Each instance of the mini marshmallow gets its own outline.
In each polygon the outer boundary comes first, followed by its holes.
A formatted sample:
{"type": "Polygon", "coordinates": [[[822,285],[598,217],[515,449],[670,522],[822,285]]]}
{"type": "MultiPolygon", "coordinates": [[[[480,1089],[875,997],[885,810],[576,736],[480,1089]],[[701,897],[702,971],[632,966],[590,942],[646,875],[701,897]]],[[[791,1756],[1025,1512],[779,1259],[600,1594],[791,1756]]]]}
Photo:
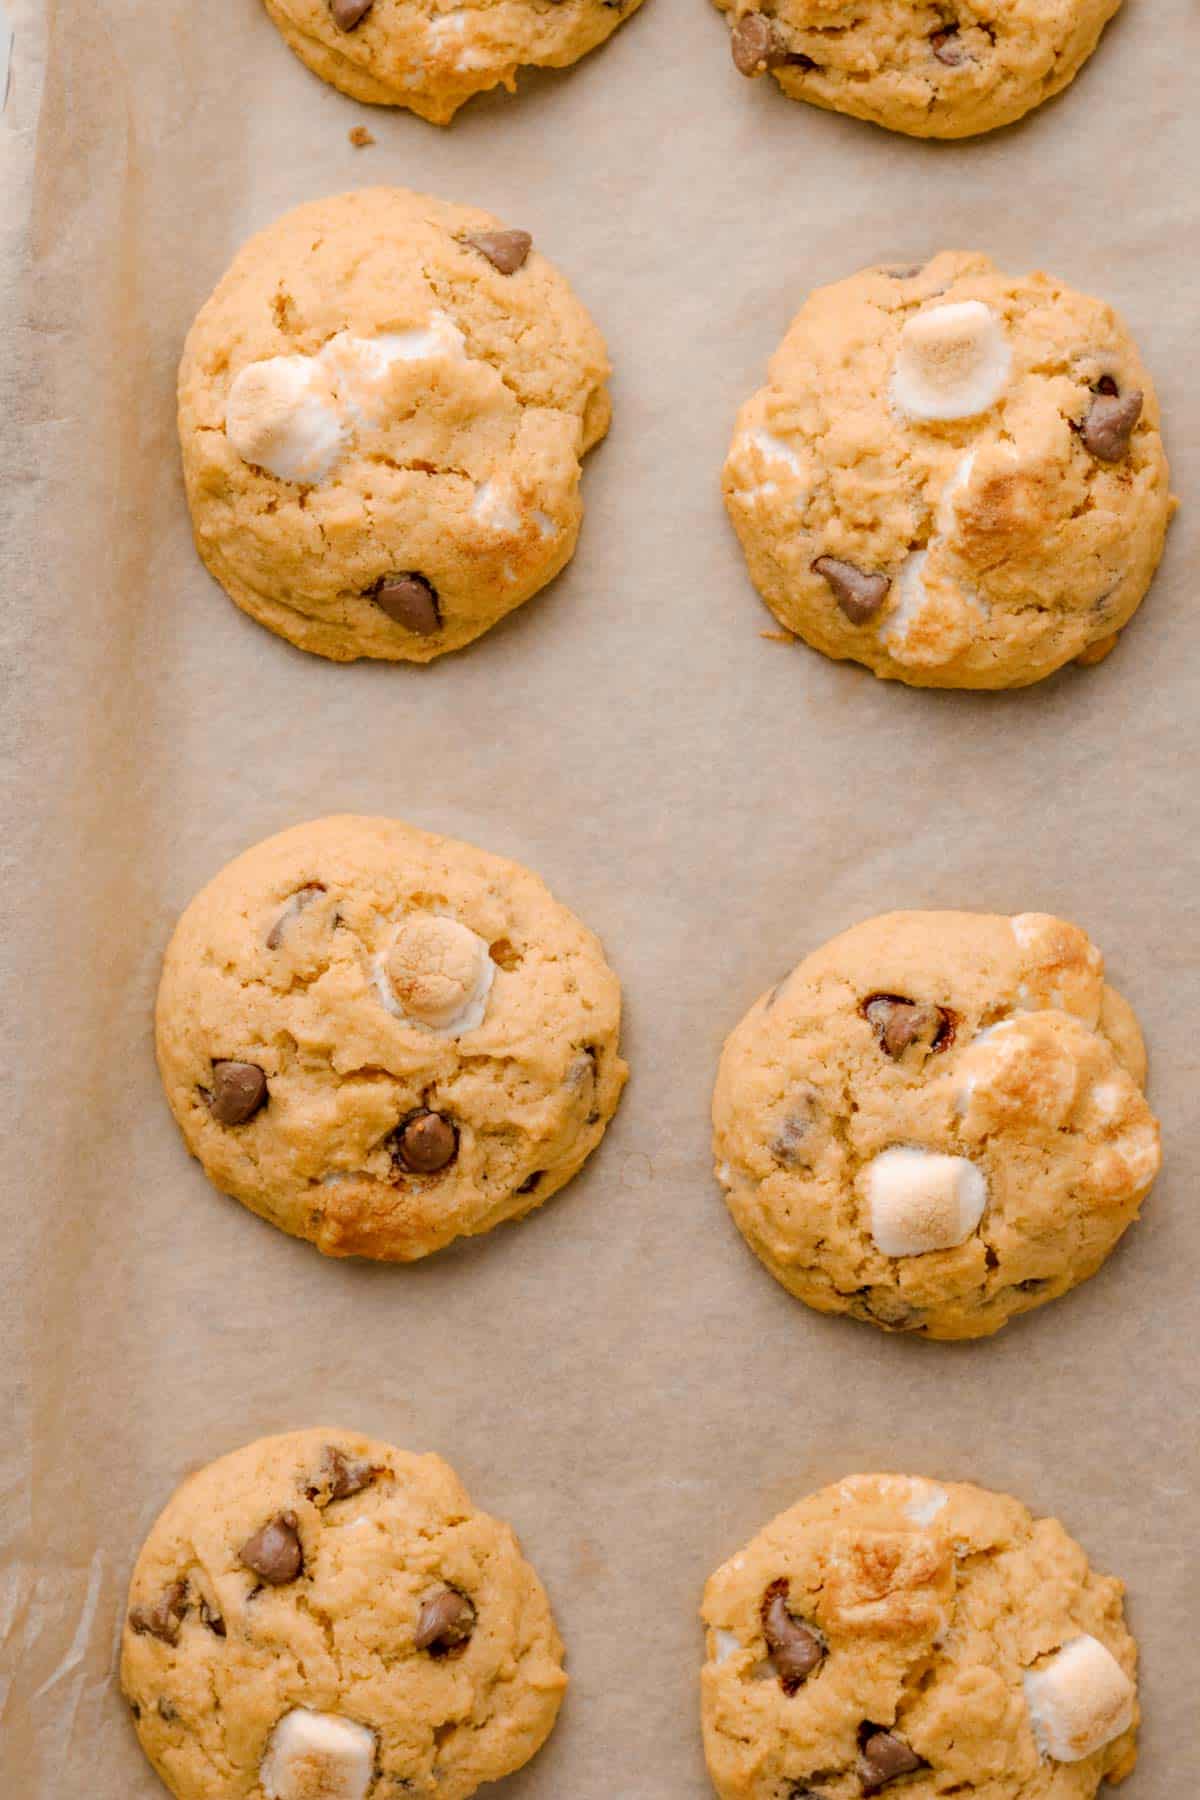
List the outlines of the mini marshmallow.
{"type": "Polygon", "coordinates": [[[905,1515],[914,1523],[920,1526],[928,1526],[947,1504],[949,1497],[946,1490],[932,1483],[914,1479],[912,1483],[912,1497],[904,1508],[905,1515]]]}
{"type": "Polygon", "coordinates": [[[742,1647],[738,1638],[734,1633],[720,1628],[714,1628],[715,1648],[714,1663],[719,1666],[726,1662],[739,1652],[742,1647]]]}
{"type": "Polygon", "coordinates": [[[934,524],[936,534],[943,538],[952,535],[956,524],[956,517],[952,502],[969,483],[976,455],[973,450],[964,455],[959,461],[942,491],[935,514],[934,524]]]}
{"type": "Polygon", "coordinates": [[[232,381],[226,408],[225,433],[239,456],[281,479],[306,484],[318,483],[329,473],[354,430],[387,423],[387,377],[395,363],[465,356],[465,338],[448,314],[435,309],[426,327],[361,339],[345,331],[335,334],[317,355],[273,357],[247,365],[232,381]]]}
{"type": "Polygon", "coordinates": [[[785,464],[797,476],[804,475],[805,467],[799,456],[784,440],[762,428],[756,427],[746,430],[739,441],[739,448],[756,448],[766,462],[785,464]]]}
{"type": "Polygon", "coordinates": [[[489,480],[477,487],[471,506],[472,516],[489,528],[499,533],[508,533],[518,531],[521,525],[521,515],[513,503],[512,490],[505,484],[489,480]]]}
{"type": "Polygon", "coordinates": [[[987,1185],[983,1173],[969,1159],[900,1145],[878,1155],[865,1172],[872,1238],[883,1255],[898,1257],[916,1255],[959,1245],[976,1229],[987,1203],[987,1185]]]}
{"type": "Polygon", "coordinates": [[[952,420],[974,417],[988,410],[1005,390],[1011,369],[1011,351],[998,316],[982,302],[971,300],[924,309],[909,318],[902,329],[892,377],[891,396],[898,409],[914,420],[952,420]]]}
{"type": "Polygon", "coordinates": [[[374,1775],[375,1734],[361,1724],[338,1716],[299,1708],[284,1715],[273,1731],[260,1770],[261,1785],[268,1800],[364,1800],[374,1775]]]}
{"type": "Polygon", "coordinates": [[[344,443],[345,432],[333,387],[319,360],[302,356],[281,356],[250,363],[233,379],[228,396],[225,425],[227,438],[240,458],[286,481],[309,484],[321,481],[335,463],[344,443]]]}
{"type": "Polygon", "coordinates": [[[910,628],[925,604],[927,597],[922,576],[929,552],[922,549],[906,557],[893,581],[897,604],[887,618],[882,633],[883,641],[894,654],[899,654],[906,643],[910,628]]]}
{"type": "Polygon", "coordinates": [[[486,941],[460,922],[438,914],[415,914],[401,921],[388,948],[375,958],[373,972],[376,990],[385,1008],[397,1016],[443,1035],[458,1035],[476,1028],[483,1020],[496,969],[486,941]]]}
{"type": "Polygon", "coordinates": [[[1034,1737],[1042,1756],[1061,1762],[1077,1762],[1090,1755],[1129,1728],[1133,1717],[1135,1687],[1107,1648],[1094,1637],[1086,1634],[1076,1637],[1036,1669],[1023,1672],[1024,1691],[1034,1737]]]}

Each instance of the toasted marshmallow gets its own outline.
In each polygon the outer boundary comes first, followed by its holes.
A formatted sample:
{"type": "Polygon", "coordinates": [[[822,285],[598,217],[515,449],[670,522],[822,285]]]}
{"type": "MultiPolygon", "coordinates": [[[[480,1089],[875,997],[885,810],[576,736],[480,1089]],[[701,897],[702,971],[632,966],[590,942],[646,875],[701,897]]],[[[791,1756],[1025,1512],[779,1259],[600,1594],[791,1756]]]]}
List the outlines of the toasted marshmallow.
{"type": "Polygon", "coordinates": [[[983,302],[972,300],[927,308],[911,316],[903,327],[893,370],[891,392],[894,405],[911,419],[943,421],[974,417],[988,410],[1005,390],[1011,369],[1011,351],[998,316],[983,302]]]}
{"type": "Polygon", "coordinates": [[[333,386],[319,359],[296,355],[270,358],[246,365],[232,381],[227,403],[225,429],[229,441],[241,459],[291,483],[312,484],[322,480],[339,457],[346,435],[333,386]]]}
{"type": "Polygon", "coordinates": [[[375,1769],[375,1734],[359,1723],[335,1715],[298,1708],[284,1715],[273,1731],[260,1768],[261,1785],[268,1800],[365,1800],[375,1769]]]}
{"type": "Polygon", "coordinates": [[[880,1153],[865,1171],[871,1234],[877,1247],[889,1257],[918,1255],[959,1245],[975,1230],[987,1204],[987,1185],[983,1173],[969,1159],[899,1145],[880,1153]]]}
{"type": "Polygon", "coordinates": [[[1083,1760],[1129,1728],[1133,1718],[1135,1687],[1107,1648],[1095,1638],[1086,1634],[1076,1637],[1037,1668],[1023,1672],[1023,1685],[1033,1734],[1041,1754],[1061,1763],[1083,1760]]]}
{"type": "Polygon", "coordinates": [[[456,1036],[476,1028],[482,1021],[496,970],[486,941],[460,922],[442,915],[421,913],[402,920],[388,949],[376,957],[373,971],[376,989],[383,1004],[391,1013],[441,1034],[456,1036]]]}
{"type": "Polygon", "coordinates": [[[389,377],[395,364],[463,357],[466,340],[447,314],[435,309],[426,327],[362,338],[346,332],[336,334],[321,350],[318,360],[326,367],[335,386],[347,422],[359,428],[377,427],[387,422],[389,377]]]}

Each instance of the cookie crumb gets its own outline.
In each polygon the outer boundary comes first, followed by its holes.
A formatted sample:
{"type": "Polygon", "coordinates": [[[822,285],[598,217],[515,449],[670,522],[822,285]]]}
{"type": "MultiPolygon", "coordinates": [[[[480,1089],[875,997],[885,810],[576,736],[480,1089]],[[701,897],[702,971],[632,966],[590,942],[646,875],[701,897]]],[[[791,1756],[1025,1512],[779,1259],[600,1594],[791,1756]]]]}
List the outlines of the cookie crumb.
{"type": "Polygon", "coordinates": [[[760,637],[768,641],[786,644],[794,644],[797,640],[795,635],[790,633],[781,631],[764,630],[760,632],[760,637]]]}
{"type": "Polygon", "coordinates": [[[356,148],[362,148],[375,144],[376,140],[372,134],[365,126],[360,125],[351,129],[348,134],[349,142],[356,148]]]}

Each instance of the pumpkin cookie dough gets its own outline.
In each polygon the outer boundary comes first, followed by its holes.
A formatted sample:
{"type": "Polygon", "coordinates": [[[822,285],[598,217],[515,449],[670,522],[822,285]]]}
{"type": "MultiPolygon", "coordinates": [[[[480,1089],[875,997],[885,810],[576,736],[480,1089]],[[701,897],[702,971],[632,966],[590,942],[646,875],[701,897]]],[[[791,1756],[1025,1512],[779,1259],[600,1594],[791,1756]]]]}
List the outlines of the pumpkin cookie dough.
{"type": "Polygon", "coordinates": [[[121,1682],[144,1751],[178,1800],[388,1800],[405,1796],[458,1800],[527,1763],[550,1735],[566,1684],[560,1643],[543,1588],[508,1526],[475,1509],[452,1470],[436,1455],[413,1455],[350,1432],[309,1430],[261,1440],[208,1466],[181,1485],[150,1533],[133,1572],[122,1649],[121,1682]]]}
{"type": "Polygon", "coordinates": [[[848,1313],[887,1330],[946,1339],[982,1337],[1094,1275],[1135,1216],[1160,1167],[1159,1129],[1143,1095],[1147,1059],[1131,1007],[1105,983],[1101,954],[1078,927],[1051,916],[914,912],[883,915],[845,932],[814,953],[752,1007],[724,1045],[713,1104],[717,1173],[735,1221],[755,1253],[786,1288],[819,1311],[848,1313]]]}
{"type": "Polygon", "coordinates": [[[811,294],[770,363],[768,382],[742,407],[723,475],[725,502],[760,594],[784,625],[830,657],[860,661],[881,677],[919,686],[1001,689],[1035,682],[1072,660],[1098,662],[1141,603],[1160,558],[1172,503],[1154,388],[1129,334],[1113,309],[1043,274],[1007,277],[982,255],[946,252],[919,268],[874,268],[811,294]]]}
{"type": "Polygon", "coordinates": [[[233,600],[258,621],[303,649],[340,661],[361,657],[426,662],[469,643],[547,584],[570,560],[581,528],[580,461],[608,430],[607,359],[602,337],[562,276],[534,249],[528,232],[508,228],[486,213],[395,188],[358,191],[299,207],[246,244],[191,327],[179,371],[179,427],[187,492],[198,553],[233,600]]]}
{"type": "Polygon", "coordinates": [[[570,66],[606,40],[639,6],[642,0],[496,0],[472,5],[450,0],[265,0],[266,10],[290,48],[322,79],[359,101],[407,108],[432,123],[447,124],[467,100],[499,85],[515,92],[517,74],[523,67],[556,68],[570,66]]]}
{"type": "Polygon", "coordinates": [[[218,1187],[288,1233],[308,1239],[327,1254],[409,1262],[538,1207],[570,1179],[601,1140],[628,1073],[618,1053],[621,990],[598,941],[529,871],[496,855],[386,819],[342,816],[301,825],[254,847],[225,868],[186,908],[167,951],[157,1004],[157,1050],[167,1097],[189,1148],[218,1187]]]}
{"type": "Polygon", "coordinates": [[[720,1800],[854,1800],[884,1792],[893,1800],[930,1800],[950,1794],[987,1796],[987,1800],[1091,1800],[1102,1781],[1120,1781],[1136,1763],[1136,1647],[1124,1623],[1122,1583],[1092,1571],[1084,1552],[1055,1519],[1036,1519],[1017,1501],[975,1486],[891,1475],[860,1475],[827,1487],[781,1514],[710,1579],[703,1603],[708,1655],[702,1674],[703,1727],[708,1767],[720,1800]]]}
{"type": "Polygon", "coordinates": [[[841,0],[781,0],[762,9],[758,0],[715,0],[729,19],[734,65],[743,76],[756,77],[769,71],[789,97],[868,120],[889,129],[921,137],[958,138],[985,132],[1014,121],[1070,84],[1096,47],[1104,27],[1117,10],[1121,0],[1006,0],[880,0],[868,9],[841,0]]]}

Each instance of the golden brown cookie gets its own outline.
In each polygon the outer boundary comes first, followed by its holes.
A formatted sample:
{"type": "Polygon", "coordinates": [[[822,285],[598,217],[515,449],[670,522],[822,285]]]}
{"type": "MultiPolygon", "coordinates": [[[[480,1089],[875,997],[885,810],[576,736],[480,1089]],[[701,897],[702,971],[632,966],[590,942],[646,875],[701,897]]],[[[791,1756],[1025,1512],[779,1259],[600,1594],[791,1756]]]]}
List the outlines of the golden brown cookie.
{"type": "Polygon", "coordinates": [[[817,649],[914,686],[1004,688],[1035,682],[1073,659],[1098,661],[1141,603],[1161,556],[1171,503],[1154,386],[1128,333],[1114,309],[1041,274],[1011,278],[980,255],[946,252],[921,268],[874,268],[811,294],[770,363],[768,382],[742,407],[722,478],[725,500],[756,586],[779,620],[817,649]]]}
{"type": "Polygon", "coordinates": [[[1096,47],[1103,29],[1121,0],[1012,0],[1003,7],[981,0],[882,0],[865,9],[840,0],[780,0],[761,9],[758,0],[715,0],[730,22],[733,60],[741,75],[756,77],[769,71],[789,97],[872,121],[889,129],[921,137],[960,138],[1011,123],[1070,84],[1096,47]]]}
{"type": "Polygon", "coordinates": [[[642,0],[500,0],[472,5],[440,0],[265,0],[267,12],[292,50],[320,77],[359,101],[405,107],[434,123],[447,124],[469,98],[500,85],[515,92],[517,74],[524,67],[561,68],[574,63],[607,39],[639,6],[642,0]]]}
{"type": "Polygon", "coordinates": [[[301,648],[341,661],[364,657],[425,662],[467,644],[546,585],[571,559],[579,532],[581,459],[608,430],[607,357],[600,334],[562,276],[531,245],[530,237],[479,210],[382,187],[311,203],[285,215],[245,245],[191,327],[179,372],[179,424],[185,479],[198,551],[212,573],[242,610],[301,648]]]}
{"type": "Polygon", "coordinates": [[[1142,1092],[1146,1065],[1140,1032],[1130,1007],[1105,983],[1101,954],[1078,927],[1045,914],[1000,916],[941,912],[888,914],[859,925],[825,944],[754,1005],[724,1045],[713,1102],[716,1169],[734,1218],[751,1247],[784,1287],[820,1311],[848,1313],[886,1329],[945,1339],[987,1336],[1016,1315],[1053,1300],[1096,1272],[1138,1212],[1160,1165],[1159,1130],[1142,1092]]]}
{"type": "Polygon", "coordinates": [[[338,816],[301,825],[259,844],[229,865],[187,906],[167,951],[157,1004],[157,1053],[167,1096],[189,1148],[216,1185],[274,1224],[331,1255],[409,1261],[537,1208],[570,1179],[601,1139],[628,1073],[618,1053],[621,990],[597,940],[530,872],[501,857],[385,819],[338,816]]]}
{"type": "Polygon", "coordinates": [[[403,1796],[459,1800],[526,1763],[550,1735],[566,1684],[561,1645],[543,1588],[508,1526],[475,1509],[452,1470],[437,1455],[413,1455],[354,1433],[315,1429],[260,1440],[206,1467],[179,1488],[152,1529],[133,1572],[122,1649],[121,1682],[143,1748],[170,1791],[182,1800],[395,1800],[403,1796]]]}
{"type": "Polygon", "coordinates": [[[829,1486],[783,1513],[710,1578],[703,1603],[708,1653],[702,1676],[703,1726],[708,1767],[721,1800],[854,1800],[884,1792],[893,1800],[933,1800],[949,1794],[987,1796],[987,1800],[1091,1800],[1102,1781],[1122,1780],[1136,1762],[1136,1647],[1124,1623],[1122,1583],[1091,1571],[1085,1553],[1055,1519],[1035,1519],[1017,1500],[973,1486],[892,1475],[860,1475],[829,1486]]]}

